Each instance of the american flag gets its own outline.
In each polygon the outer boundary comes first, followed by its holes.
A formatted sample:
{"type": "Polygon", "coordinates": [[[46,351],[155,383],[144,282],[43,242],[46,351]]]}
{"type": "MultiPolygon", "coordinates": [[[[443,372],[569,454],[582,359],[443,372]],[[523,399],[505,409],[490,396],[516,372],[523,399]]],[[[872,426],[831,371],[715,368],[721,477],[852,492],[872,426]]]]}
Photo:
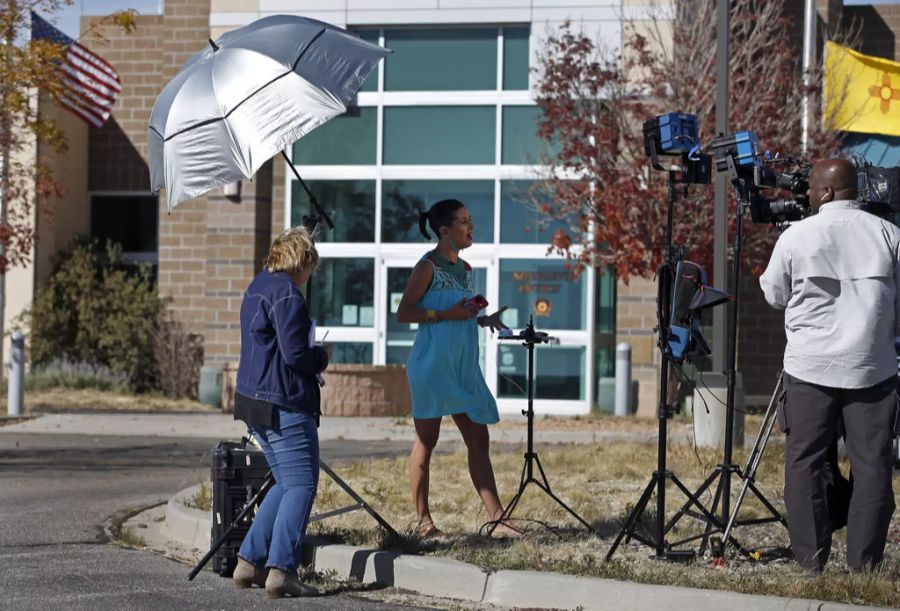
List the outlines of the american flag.
{"type": "Polygon", "coordinates": [[[65,46],[65,58],[60,65],[61,77],[66,89],[58,100],[61,105],[95,127],[101,127],[110,115],[111,109],[121,89],[121,83],[117,72],[109,63],[60,31],[37,14],[31,12],[31,28],[32,40],[43,39],[65,46]]]}

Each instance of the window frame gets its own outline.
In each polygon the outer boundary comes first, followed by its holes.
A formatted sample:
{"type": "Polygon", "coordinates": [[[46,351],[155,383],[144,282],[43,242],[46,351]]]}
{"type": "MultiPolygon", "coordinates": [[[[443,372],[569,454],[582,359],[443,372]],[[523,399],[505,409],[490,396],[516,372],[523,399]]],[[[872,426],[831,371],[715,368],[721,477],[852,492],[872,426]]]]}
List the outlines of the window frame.
{"type": "MultiPolygon", "coordinates": [[[[464,252],[463,257],[474,266],[487,269],[487,299],[493,305],[499,302],[499,263],[501,259],[563,259],[558,255],[547,255],[547,244],[501,243],[501,183],[508,180],[529,181],[546,168],[538,166],[502,164],[503,107],[537,105],[530,90],[503,90],[503,28],[531,27],[533,37],[534,24],[513,23],[498,27],[497,60],[498,64],[496,89],[486,91],[384,91],[384,70],[380,64],[370,78],[378,78],[377,90],[358,92],[355,104],[377,107],[376,142],[376,165],[295,166],[304,180],[374,180],[376,184],[374,243],[354,243],[324,242],[317,245],[321,258],[375,257],[375,321],[382,321],[388,267],[414,265],[429,249],[424,243],[390,243],[382,241],[383,180],[485,180],[494,182],[494,234],[492,242],[475,244],[464,252]],[[384,108],[399,106],[486,106],[494,106],[496,115],[493,163],[477,165],[383,165],[384,108]]],[[[595,354],[592,338],[595,321],[595,271],[588,268],[581,279],[588,284],[583,296],[585,326],[583,330],[554,330],[551,334],[564,345],[584,348],[584,400],[534,400],[536,413],[587,414],[594,402],[596,384],[594,368],[595,354]]],[[[375,328],[317,326],[317,339],[328,333],[328,341],[373,342],[373,364],[385,364],[385,330],[376,324],[375,328]]],[[[498,384],[497,370],[499,341],[488,333],[485,345],[485,379],[495,398],[498,384]]],[[[497,398],[499,412],[506,414],[519,413],[527,400],[523,398],[497,398]]],[[[292,172],[285,172],[285,226],[291,218],[291,184],[294,179],[292,172]]],[[[350,30],[379,29],[378,42],[384,46],[384,28],[403,27],[390,25],[379,28],[350,25],[350,30]]],[[[442,25],[422,24],[431,28],[442,25]]]]}

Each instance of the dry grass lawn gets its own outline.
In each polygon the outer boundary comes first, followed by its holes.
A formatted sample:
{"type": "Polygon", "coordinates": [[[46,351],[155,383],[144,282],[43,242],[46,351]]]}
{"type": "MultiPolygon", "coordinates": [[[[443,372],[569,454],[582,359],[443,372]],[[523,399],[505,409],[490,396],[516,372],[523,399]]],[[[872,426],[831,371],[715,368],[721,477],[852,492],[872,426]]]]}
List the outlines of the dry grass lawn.
{"type": "MultiPolygon", "coordinates": [[[[892,607],[900,603],[900,515],[894,514],[883,569],[870,575],[850,575],[845,562],[845,531],[836,532],[830,565],[822,577],[807,578],[797,565],[782,558],[788,544],[787,532],[779,523],[736,528],[735,535],[744,546],[761,553],[763,561],[748,560],[729,550],[726,566],[715,566],[707,555],[688,565],[656,561],[650,548],[634,542],[621,546],[610,563],[603,561],[625,517],[637,501],[656,466],[656,445],[619,443],[594,446],[540,448],[538,452],[553,491],[593,525],[599,536],[590,536],[533,484],[514,513],[515,523],[528,531],[520,540],[492,541],[478,535],[479,529],[488,518],[469,480],[464,450],[436,456],[432,465],[431,509],[436,523],[447,535],[446,541],[420,540],[410,534],[415,521],[409,493],[406,459],[393,459],[338,466],[338,472],[405,537],[393,547],[411,552],[452,557],[477,564],[487,570],[531,569],[662,584],[667,584],[892,607]]],[[[309,532],[356,545],[384,545],[371,517],[359,511],[311,524],[309,532]]],[[[668,452],[668,465],[691,490],[696,489],[719,460],[719,454],[674,444],[668,452]]],[[[782,509],[783,448],[773,440],[767,449],[756,479],[768,499],[782,509]]],[[[502,498],[507,501],[517,489],[523,461],[521,452],[502,451],[494,451],[494,465],[502,498]]],[[[323,474],[315,511],[323,511],[348,504],[346,495],[323,474]]],[[[701,523],[686,516],[669,537],[674,541],[701,531],[701,523]]],[[[750,496],[743,506],[742,518],[766,516],[763,506],[750,496]]],[[[667,510],[671,516],[685,500],[671,483],[667,489],[667,510]]],[[[642,523],[649,535],[653,522],[655,495],[642,523]]],[[[746,451],[736,452],[737,464],[744,465],[746,451]]],[[[900,504],[900,476],[894,486],[900,504]]],[[[708,491],[703,498],[708,507],[713,491],[708,491]]],[[[740,486],[733,484],[733,500],[740,486]]]]}
{"type": "MultiPolygon", "coordinates": [[[[126,411],[207,411],[214,412],[221,411],[196,401],[183,399],[175,400],[159,395],[150,394],[140,395],[90,389],[77,389],[58,388],[45,390],[31,390],[25,393],[25,414],[101,410],[126,411]]],[[[0,412],[6,413],[8,399],[4,393],[0,400],[0,412]]]]}

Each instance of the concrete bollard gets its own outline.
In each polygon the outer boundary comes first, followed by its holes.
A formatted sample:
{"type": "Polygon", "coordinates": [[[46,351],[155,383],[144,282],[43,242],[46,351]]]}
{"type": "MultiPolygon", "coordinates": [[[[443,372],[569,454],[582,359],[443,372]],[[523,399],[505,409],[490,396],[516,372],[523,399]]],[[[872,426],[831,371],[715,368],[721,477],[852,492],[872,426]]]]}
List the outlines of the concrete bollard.
{"type": "MultiPolygon", "coordinates": [[[[698,446],[720,448],[724,446],[725,434],[727,387],[726,375],[719,373],[704,373],[694,390],[692,403],[695,441],[698,446]]],[[[744,447],[744,424],[745,398],[741,374],[737,372],[735,387],[735,410],[733,424],[733,447],[744,447]]]]}
{"type": "Polygon", "coordinates": [[[8,415],[13,416],[19,416],[23,415],[24,389],[25,349],[24,335],[19,331],[15,331],[11,337],[11,344],[10,359],[8,367],[8,415]]]}
{"type": "Polygon", "coordinates": [[[614,412],[616,416],[626,416],[630,414],[631,410],[631,388],[632,384],[631,365],[631,347],[629,343],[623,342],[616,346],[615,369],[615,407],[614,412]]]}

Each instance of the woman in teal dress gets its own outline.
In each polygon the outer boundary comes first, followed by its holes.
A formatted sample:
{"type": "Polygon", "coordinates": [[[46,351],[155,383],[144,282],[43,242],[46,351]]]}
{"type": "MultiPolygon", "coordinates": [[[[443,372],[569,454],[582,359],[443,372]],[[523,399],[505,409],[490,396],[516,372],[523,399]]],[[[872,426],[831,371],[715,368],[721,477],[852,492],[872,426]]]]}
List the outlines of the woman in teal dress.
{"type": "MultiPolygon", "coordinates": [[[[440,535],[429,510],[429,471],[431,455],[438,439],[442,416],[451,416],[466,443],[470,475],[491,520],[501,520],[504,510],[499,499],[489,452],[489,434],[487,426],[499,420],[496,402],[487,386],[479,366],[477,325],[494,330],[507,328],[499,319],[504,307],[489,316],[478,316],[475,308],[465,305],[472,296],[472,268],[459,257],[460,250],[472,245],[473,226],[470,214],[461,202],[450,199],[437,202],[419,219],[420,231],[429,240],[426,222],[438,239],[438,245],[423,257],[414,268],[397,312],[397,322],[419,324],[415,340],[407,365],[416,435],[409,462],[411,489],[419,521],[416,532],[423,536],[440,535]]],[[[492,532],[496,535],[508,536],[517,532],[502,520],[492,532]]]]}

